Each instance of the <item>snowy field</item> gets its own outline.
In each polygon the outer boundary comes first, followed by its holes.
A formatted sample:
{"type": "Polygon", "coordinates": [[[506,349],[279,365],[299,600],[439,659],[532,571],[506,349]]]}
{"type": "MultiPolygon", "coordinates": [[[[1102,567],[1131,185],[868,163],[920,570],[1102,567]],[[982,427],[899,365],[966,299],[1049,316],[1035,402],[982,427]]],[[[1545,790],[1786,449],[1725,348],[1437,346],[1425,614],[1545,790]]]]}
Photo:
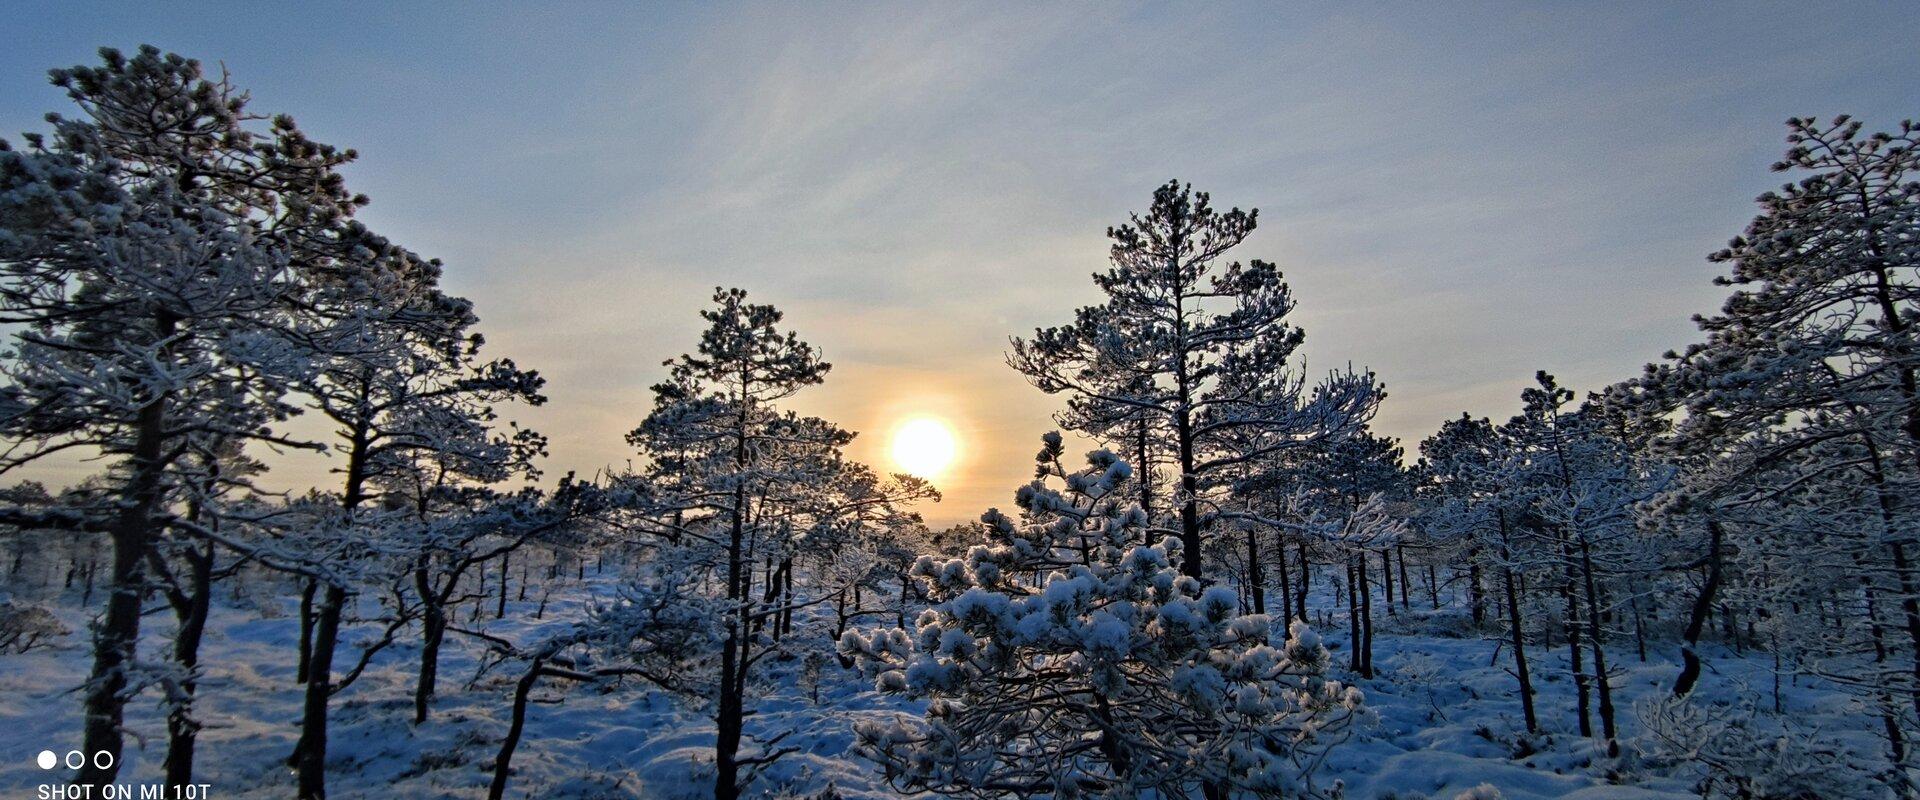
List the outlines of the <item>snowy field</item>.
{"type": "MultiPolygon", "coordinates": [[[[1491,640],[1392,632],[1458,626],[1459,619],[1427,616],[1417,607],[1380,623],[1375,645],[1376,679],[1358,681],[1378,719],[1332,754],[1315,781],[1327,789],[1339,781],[1347,798],[1449,798],[1479,784],[1492,784],[1508,798],[1690,798],[1698,775],[1647,760],[1640,751],[1635,701],[1665,694],[1679,668],[1664,646],[1640,663],[1629,642],[1617,646],[1615,689],[1625,729],[1622,755],[1611,759],[1573,729],[1573,701],[1563,650],[1532,653],[1543,733],[1527,737],[1505,654],[1491,640]]],[[[516,664],[477,674],[485,650],[456,634],[443,654],[441,694],[426,725],[410,725],[412,678],[419,647],[403,639],[380,654],[362,678],[337,697],[327,771],[338,797],[484,798],[495,752],[505,731],[516,664]]],[[[638,685],[601,689],[548,681],[537,691],[507,796],[543,798],[691,798],[711,796],[712,722],[660,692],[638,685]]],[[[297,598],[269,596],[273,584],[246,582],[249,600],[224,592],[204,646],[209,676],[200,690],[206,720],[197,775],[220,799],[289,797],[295,784],[284,762],[298,735],[300,688],[294,683],[297,598]]],[[[828,659],[815,694],[797,657],[766,662],[778,691],[757,698],[748,730],[791,730],[799,752],[782,760],[752,788],[761,797],[815,797],[831,786],[843,798],[894,797],[876,767],[850,754],[855,719],[913,709],[906,702],[874,693],[857,675],[828,659]]],[[[0,798],[25,797],[48,778],[29,757],[43,747],[64,749],[77,743],[81,711],[73,689],[89,663],[83,638],[75,635],[54,647],[0,660],[0,798]]],[[[591,599],[609,595],[616,580],[611,571],[557,588],[539,622],[533,600],[510,602],[506,618],[494,621],[490,606],[472,623],[464,607],[456,623],[524,643],[578,619],[591,599]]],[[[1773,703],[1771,659],[1710,651],[1708,673],[1696,697],[1708,703],[1773,703]]],[[[1781,696],[1785,711],[1831,732],[1862,731],[1854,745],[1872,749],[1871,722],[1847,696],[1786,677],[1781,696]]],[[[147,698],[130,706],[132,727],[146,739],[129,747],[122,782],[157,781],[166,741],[159,703],[147,698]]],[[[831,652],[826,619],[804,621],[794,644],[831,652]]],[[[1340,664],[1345,650],[1343,617],[1335,616],[1326,641],[1340,664]]],[[[68,627],[84,631],[85,615],[67,595],[58,607],[68,627]]],[[[152,654],[172,633],[165,623],[150,625],[143,652],[152,654]]],[[[373,634],[356,630],[349,643],[373,634]]]]}

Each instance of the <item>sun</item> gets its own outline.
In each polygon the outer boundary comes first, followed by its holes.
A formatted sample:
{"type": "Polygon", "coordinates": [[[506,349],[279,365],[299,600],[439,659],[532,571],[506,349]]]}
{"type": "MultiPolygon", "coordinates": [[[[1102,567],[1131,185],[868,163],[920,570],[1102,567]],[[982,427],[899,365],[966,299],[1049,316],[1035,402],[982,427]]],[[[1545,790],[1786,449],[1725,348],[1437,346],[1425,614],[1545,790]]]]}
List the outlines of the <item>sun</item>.
{"type": "Polygon", "coordinates": [[[945,420],[928,416],[920,416],[905,420],[894,428],[891,434],[889,454],[900,470],[918,477],[930,479],[938,477],[952,465],[958,453],[957,438],[953,429],[945,420]]]}

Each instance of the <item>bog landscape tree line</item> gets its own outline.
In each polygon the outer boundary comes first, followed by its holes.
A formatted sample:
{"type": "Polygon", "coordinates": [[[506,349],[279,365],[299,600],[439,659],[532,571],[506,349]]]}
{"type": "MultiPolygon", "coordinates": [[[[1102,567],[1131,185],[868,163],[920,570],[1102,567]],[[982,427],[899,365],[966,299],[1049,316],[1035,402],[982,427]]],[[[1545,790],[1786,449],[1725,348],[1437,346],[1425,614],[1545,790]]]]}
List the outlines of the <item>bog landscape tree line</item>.
{"type": "MultiPolygon", "coordinates": [[[[89,673],[79,687],[85,751],[123,752],[128,704],[159,699],[167,709],[165,781],[193,783],[203,642],[221,587],[245,576],[296,597],[299,637],[287,647],[305,696],[290,763],[302,799],[327,795],[329,709],[395,641],[418,641],[411,722],[432,726],[440,656],[452,636],[515,676],[489,793],[506,796],[536,687],[648,685],[713,718],[713,796],[736,798],[793,748],[754,715],[771,660],[791,659],[919,701],[916,715],[857,724],[858,752],[900,790],[983,796],[1295,796],[1336,791],[1313,776],[1327,750],[1367,730],[1375,635],[1435,624],[1497,644],[1532,737],[1552,726],[1534,702],[1545,691],[1574,695],[1572,727],[1612,758],[1630,736],[1687,747],[1706,795],[1787,797],[1808,774],[1908,796],[1920,719],[1920,599],[1915,500],[1920,497],[1920,161],[1912,122],[1875,134],[1850,119],[1790,121],[1784,184],[1714,260],[1731,294],[1719,313],[1697,319],[1702,340],[1584,396],[1540,371],[1504,423],[1463,412],[1411,449],[1370,429],[1385,384],[1363,368],[1306,374],[1292,295],[1277,266],[1238,253],[1259,220],[1176,181],[1157,188],[1146,211],[1111,229],[1110,268],[1093,276],[1104,300],[1010,343],[1008,365],[1064,405],[1035,454],[1033,480],[974,524],[932,532],[910,508],[939,494],[921,478],[883,474],[845,456],[854,433],[782,405],[830,374],[826,357],[740,289],[716,289],[695,349],[672,360],[632,434],[634,467],[540,484],[545,438],[505,420],[513,406],[543,404],[541,376],[484,350],[473,305],[440,289],[441,266],[366,228],[339,171],[355,153],[315,142],[198,62],[147,47],[50,74],[78,111],[0,148],[0,317],[14,333],[0,366],[0,471],[17,475],[48,458],[97,454],[98,472],[71,488],[19,481],[0,496],[14,590],[56,584],[95,609],[89,673]],[[1809,733],[1758,758],[1739,739],[1794,728],[1777,710],[1707,711],[1688,700],[1728,650],[1770,653],[1784,674],[1822,679],[1853,693],[1879,723],[1877,763],[1846,763],[1809,733]],[[588,581],[588,562],[615,597],[520,642],[484,630],[517,600],[588,581]],[[1624,707],[1614,696],[1621,663],[1677,651],[1683,667],[1662,700],[1624,707]],[[276,459],[327,455],[339,483],[291,496],[256,483],[276,459]],[[325,421],[330,438],[294,433],[296,415],[325,421]],[[1541,674],[1550,653],[1564,653],[1565,681],[1541,674]]],[[[25,652],[69,633],[23,595],[0,606],[0,649],[25,652]]],[[[78,784],[113,783],[119,760],[74,774],[78,784]]]]}

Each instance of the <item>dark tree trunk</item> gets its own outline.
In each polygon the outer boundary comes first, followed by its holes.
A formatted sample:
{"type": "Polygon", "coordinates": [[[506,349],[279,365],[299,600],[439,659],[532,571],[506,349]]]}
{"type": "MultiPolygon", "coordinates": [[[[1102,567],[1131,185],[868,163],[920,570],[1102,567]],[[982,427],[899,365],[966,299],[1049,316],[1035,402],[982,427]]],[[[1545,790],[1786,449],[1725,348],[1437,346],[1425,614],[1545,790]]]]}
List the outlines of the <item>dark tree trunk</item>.
{"type": "Polygon", "coordinates": [[[795,598],[794,590],[795,570],[793,561],[790,556],[783,564],[782,609],[780,613],[780,634],[783,638],[792,632],[794,615],[794,610],[793,606],[795,598]]]}
{"type": "Polygon", "coordinates": [[[511,551],[502,554],[498,584],[498,598],[495,619],[503,619],[506,608],[508,593],[508,580],[511,557],[511,551]]]}
{"type": "Polygon", "coordinates": [[[1353,556],[1348,556],[1346,563],[1346,576],[1348,589],[1345,593],[1349,612],[1350,646],[1350,669],[1356,673],[1364,675],[1362,657],[1363,639],[1353,556]]]}
{"type": "Polygon", "coordinates": [[[903,571],[901,575],[900,601],[896,616],[897,627],[905,629],[905,613],[910,602],[911,586],[911,579],[909,574],[903,571]]]}
{"type": "Polygon", "coordinates": [[[1565,631],[1570,651],[1570,669],[1576,690],[1576,702],[1579,732],[1584,737],[1592,738],[1590,687],[1584,667],[1584,646],[1582,642],[1579,601],[1573,587],[1572,567],[1569,563],[1562,587],[1562,592],[1565,605],[1565,631]]]}
{"type": "Polygon", "coordinates": [[[1383,548],[1381,552],[1382,560],[1381,580],[1384,591],[1384,607],[1388,617],[1395,616],[1395,586],[1393,576],[1393,565],[1392,552],[1390,548],[1383,548]]]}
{"type": "MultiPolygon", "coordinates": [[[[117,776],[123,748],[123,722],[127,683],[126,668],[133,662],[138,639],[145,582],[144,565],[152,535],[153,516],[160,503],[168,397],[164,392],[139,410],[135,423],[135,442],[127,463],[129,472],[121,506],[110,531],[112,549],[111,591],[104,617],[95,632],[93,665],[84,692],[84,726],[82,751],[87,754],[106,752],[112,756],[105,768],[96,766],[97,759],[90,757],[74,778],[77,785],[101,786],[113,783],[117,776]]],[[[177,321],[164,314],[156,322],[156,338],[163,342],[174,335],[177,321]]]]}
{"type": "Polygon", "coordinates": [[[187,676],[180,684],[181,699],[170,708],[168,716],[169,743],[164,766],[167,784],[179,792],[191,783],[199,723],[192,717],[192,705],[197,689],[198,649],[203,639],[211,603],[212,575],[215,553],[212,542],[206,542],[199,551],[185,554],[189,563],[188,586],[183,596],[174,598],[174,609],[180,623],[174,642],[174,657],[187,676]]]}
{"type": "Polygon", "coordinates": [[[1595,687],[1603,736],[1606,740],[1607,752],[1610,757],[1619,755],[1615,722],[1615,715],[1604,649],[1604,637],[1590,544],[1583,535],[1579,543],[1590,639],[1594,662],[1595,687]]]}
{"type": "Polygon", "coordinates": [[[1364,549],[1360,549],[1356,555],[1356,587],[1361,618],[1361,630],[1362,636],[1360,652],[1361,660],[1361,675],[1371,679],[1374,675],[1372,660],[1372,651],[1374,635],[1371,613],[1371,595],[1366,553],[1364,549]]]}
{"type": "MultiPolygon", "coordinates": [[[[1904,627],[1912,647],[1912,674],[1911,702],[1916,713],[1920,713],[1920,596],[1916,596],[1916,581],[1904,542],[1895,532],[1897,525],[1894,510],[1894,499],[1888,490],[1879,448],[1870,436],[1861,436],[1869,455],[1869,475],[1875,487],[1882,524],[1887,534],[1887,547],[1892,558],[1900,590],[1900,605],[1904,620],[1904,627]]],[[[1903,370],[1903,378],[1912,381],[1912,370],[1903,370]]],[[[1910,424],[1920,418],[1909,416],[1910,424]]],[[[1916,412],[1920,412],[1920,405],[1915,405],[1916,412]]]]}
{"type": "Polygon", "coordinates": [[[1692,691],[1701,673],[1701,661],[1695,649],[1705,626],[1721,581],[1721,557],[1723,533],[1717,520],[1709,518],[1706,523],[1709,536],[1709,547],[1706,559],[1706,576],[1703,586],[1692,607],[1684,633],[1681,651],[1683,666],[1673,687],[1672,695],[1677,698],[1686,696],[1692,691]]]}
{"type": "Polygon", "coordinates": [[[1257,532],[1254,526],[1250,525],[1245,528],[1245,542],[1248,572],[1247,577],[1254,614],[1265,614],[1265,595],[1264,576],[1260,559],[1257,532]]]}
{"type": "Polygon", "coordinates": [[[1308,597],[1310,586],[1310,564],[1309,555],[1306,542],[1302,541],[1298,546],[1300,573],[1300,578],[1298,590],[1298,603],[1297,614],[1300,619],[1308,620],[1308,597]]]}
{"type": "Polygon", "coordinates": [[[431,575],[431,561],[424,559],[416,569],[414,576],[416,592],[421,600],[422,640],[421,657],[414,695],[414,721],[416,725],[424,723],[429,716],[431,702],[436,692],[438,659],[447,627],[446,598],[458,584],[458,575],[451,576],[444,590],[434,587],[431,575]]]}
{"type": "MultiPolygon", "coordinates": [[[[848,629],[851,619],[848,607],[848,600],[849,590],[844,587],[835,595],[835,607],[836,623],[834,633],[834,642],[838,642],[848,629]]],[[[897,626],[904,629],[905,579],[903,575],[903,590],[901,610],[897,616],[897,626]]],[[[842,669],[852,668],[855,663],[854,659],[842,653],[837,656],[842,669]]]]}
{"type": "MultiPolygon", "coordinates": [[[[1906,742],[1892,695],[1882,686],[1877,693],[1882,711],[1883,728],[1890,747],[1890,764],[1893,780],[1904,783],[1905,779],[1902,773],[1906,768],[1906,742]]],[[[1888,649],[1885,643],[1883,628],[1879,620],[1878,602],[1871,578],[1863,573],[1861,579],[1869,632],[1875,654],[1874,663],[1885,663],[1888,656],[1888,649]]]]}
{"type": "Polygon", "coordinates": [[[1470,549],[1468,555],[1468,596],[1470,615],[1473,622],[1477,625],[1485,623],[1484,594],[1482,588],[1482,578],[1477,549],[1470,549]]]}
{"type": "Polygon", "coordinates": [[[304,699],[302,733],[296,747],[294,760],[298,776],[298,795],[301,800],[323,800],[325,796],[325,764],[328,730],[328,705],[333,688],[332,665],[338,639],[340,623],[348,595],[344,588],[327,584],[317,611],[312,662],[304,699]]]}
{"type": "MultiPolygon", "coordinates": [[[[738,753],[744,726],[744,677],[749,667],[752,620],[749,608],[751,571],[744,548],[746,495],[744,485],[735,487],[727,552],[728,596],[735,606],[729,617],[723,650],[716,713],[715,777],[714,800],[737,800],[740,794],[738,753]]],[[[736,464],[745,467],[745,443],[746,421],[743,414],[740,424],[736,464]]]]}
{"type": "Polygon", "coordinates": [[[1511,570],[1502,568],[1508,614],[1510,618],[1511,638],[1515,664],[1515,675],[1518,683],[1526,726],[1530,733],[1537,732],[1538,726],[1533,697],[1533,691],[1525,649],[1524,627],[1520,609],[1518,588],[1511,570]]]}
{"type": "Polygon", "coordinates": [[[1525,649],[1524,627],[1519,599],[1520,591],[1511,568],[1512,558],[1507,541],[1508,532],[1504,511],[1500,511],[1498,515],[1502,540],[1501,554],[1503,583],[1515,662],[1515,675],[1518,683],[1526,726],[1529,733],[1538,732],[1538,723],[1534,704],[1533,691],[1525,649]]]}
{"type": "Polygon", "coordinates": [[[1395,546],[1399,569],[1400,587],[1400,598],[1403,610],[1410,610],[1410,596],[1412,592],[1412,585],[1408,579],[1405,549],[1404,545],[1395,546]]]}
{"type": "MultiPolygon", "coordinates": [[[[325,770],[328,730],[328,715],[330,699],[333,692],[332,665],[339,638],[341,622],[349,595],[346,587],[326,583],[314,626],[308,677],[303,704],[302,729],[292,760],[297,773],[300,800],[323,800],[325,796],[325,770]]],[[[369,441],[369,422],[364,421],[353,430],[347,466],[342,506],[349,519],[364,500],[369,441]]]]}
{"type": "Polygon", "coordinates": [[[1647,661],[1645,627],[1643,614],[1640,608],[1636,597],[1631,601],[1634,620],[1636,647],[1638,659],[1642,664],[1647,661]]]}
{"type": "Polygon", "coordinates": [[[296,682],[303,685],[308,681],[310,674],[314,616],[313,612],[317,585],[313,579],[306,578],[301,593],[299,610],[300,622],[299,649],[296,676],[296,682]]]}
{"type": "Polygon", "coordinates": [[[1180,514],[1183,546],[1182,573],[1197,580],[1204,579],[1202,544],[1198,510],[1197,477],[1194,473],[1195,456],[1191,422],[1183,402],[1182,409],[1175,415],[1182,497],[1180,514]]]}
{"type": "Polygon", "coordinates": [[[1147,523],[1143,530],[1144,544],[1151,547],[1156,543],[1152,541],[1153,514],[1151,477],[1152,469],[1149,452],[1148,430],[1150,422],[1143,412],[1136,418],[1136,446],[1138,461],[1135,474],[1139,485],[1139,503],[1147,523]]]}
{"type": "Polygon", "coordinates": [[[1920,713],[1920,598],[1916,594],[1910,561],[1905,547],[1899,540],[1888,542],[1901,588],[1901,607],[1906,629],[1912,648],[1912,666],[1910,670],[1913,679],[1912,702],[1916,713],[1920,713]]]}
{"type": "Polygon", "coordinates": [[[1292,589],[1291,573],[1287,549],[1284,540],[1276,533],[1275,549],[1277,570],[1280,584],[1280,604],[1284,627],[1290,626],[1294,618],[1294,593],[1292,589]]]}
{"type": "Polygon", "coordinates": [[[503,800],[507,782],[510,774],[510,762],[524,731],[526,713],[531,691],[538,679],[545,664],[539,659],[535,659],[527,671],[516,683],[511,710],[510,725],[494,762],[487,800],[503,800]]]}

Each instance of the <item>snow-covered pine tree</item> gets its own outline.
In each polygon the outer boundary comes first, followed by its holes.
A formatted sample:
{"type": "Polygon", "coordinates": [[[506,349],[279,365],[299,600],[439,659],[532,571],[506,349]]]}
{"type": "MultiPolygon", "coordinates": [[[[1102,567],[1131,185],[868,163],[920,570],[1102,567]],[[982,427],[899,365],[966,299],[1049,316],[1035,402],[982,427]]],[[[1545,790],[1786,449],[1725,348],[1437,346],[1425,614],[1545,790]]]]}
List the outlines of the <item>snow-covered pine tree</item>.
{"type": "Polygon", "coordinates": [[[1535,376],[1539,385],[1522,391],[1523,412],[1501,429],[1512,447],[1504,473],[1508,485],[1525,493],[1530,513],[1524,531],[1544,539],[1541,552],[1558,556],[1560,572],[1566,577],[1561,590],[1566,603],[1565,623],[1570,645],[1583,735],[1593,735],[1586,717],[1589,683],[1595,695],[1602,736],[1611,752],[1617,752],[1617,728],[1605,647],[1608,632],[1601,620],[1612,613],[1611,600],[1597,589],[1610,576],[1597,572],[1648,567],[1644,554],[1634,547],[1635,530],[1631,507],[1655,494],[1658,477],[1644,474],[1632,461],[1623,444],[1608,437],[1588,409],[1567,408],[1575,393],[1558,386],[1554,377],[1542,371],[1535,376]],[[1592,653],[1591,681],[1580,673],[1582,643],[1592,653]]]}
{"type": "Polygon", "coordinates": [[[826,534],[859,520],[891,517],[895,505],[937,495],[926,482],[906,475],[879,481],[870,470],[845,460],[842,450],[854,435],[824,420],[781,411],[776,404],[808,386],[820,383],[830,368],[815,348],[779,327],[783,314],[772,306],[749,303],[743,289],[716,289],[697,352],[669,360],[670,378],[656,386],[654,410],[628,438],[647,459],[643,473],[624,479],[631,502],[625,529],[658,534],[644,586],[675,584],[692,590],[686,601],[718,613],[718,661],[689,669],[690,674],[710,673],[711,681],[692,681],[687,690],[707,692],[716,725],[715,800],[734,800],[761,769],[789,751],[772,747],[785,733],[767,733],[760,752],[742,754],[755,668],[776,647],[775,638],[795,607],[829,601],[847,586],[815,586],[811,598],[797,597],[793,566],[807,533],[826,534]]]}
{"type": "Polygon", "coordinates": [[[1215,797],[1241,791],[1260,796],[1296,796],[1313,792],[1312,771],[1324,749],[1342,741],[1366,713],[1360,691],[1325,678],[1329,657],[1310,628],[1298,621],[1277,647],[1265,615],[1240,615],[1232,588],[1207,587],[1179,570],[1179,559],[1191,557],[1176,536],[1151,546],[1138,544],[1146,516],[1124,491],[1131,467],[1108,451],[1094,451],[1084,469],[1061,470],[1059,434],[1050,434],[1040,454],[1039,478],[1018,492],[1021,520],[990,510],[984,517],[994,543],[972,547],[963,559],[922,558],[914,569],[936,604],[918,617],[914,630],[879,629],[843,635],[841,649],[861,662],[880,689],[928,699],[926,717],[914,722],[862,722],[857,729],[864,754],[881,762],[900,790],[989,797],[1016,796],[1132,797],[1148,789],[1183,797],[1196,785],[1215,797]]]}
{"type": "MultiPolygon", "coordinates": [[[[334,575],[354,575],[341,569],[343,552],[360,550],[353,542],[378,543],[369,549],[386,557],[413,557],[412,570],[396,570],[391,563],[378,566],[384,578],[418,570],[421,555],[432,559],[435,525],[417,526],[424,498],[431,513],[431,497],[392,491],[422,488],[424,483],[483,485],[530,473],[530,459],[544,450],[544,439],[524,430],[505,435],[492,430],[499,403],[542,404],[542,378],[507,359],[483,360],[478,352],[484,340],[471,329],[478,321],[468,301],[443,294],[433,285],[439,268],[395,247],[374,257],[402,262],[414,277],[405,294],[384,304],[321,305],[314,316],[328,323],[314,338],[324,344],[313,378],[301,387],[315,409],[337,425],[335,450],[343,456],[340,518],[322,530],[347,541],[309,541],[335,565],[334,575]]],[[[300,776],[301,798],[323,798],[328,699],[339,690],[331,671],[344,615],[360,584],[321,580],[307,589],[318,594],[308,626],[303,618],[302,662],[308,666],[301,738],[292,758],[300,776]]],[[[423,598],[430,642],[444,631],[443,607],[432,602],[431,589],[423,598]]],[[[424,661],[419,695],[431,697],[433,665],[424,661]]],[[[383,579],[367,581],[376,588],[391,586],[383,579]]]]}
{"type": "MultiPolygon", "coordinates": [[[[168,527],[150,545],[147,562],[177,623],[170,649],[178,674],[160,681],[166,694],[168,743],[164,766],[168,785],[182,787],[192,785],[197,739],[202,723],[195,712],[200,673],[200,649],[206,633],[216,582],[233,574],[244,562],[221,562],[223,549],[215,539],[168,527]]],[[[184,523],[216,532],[245,528],[249,517],[257,515],[262,504],[252,477],[266,471],[263,464],[245,455],[240,440],[227,435],[187,436],[188,451],[178,460],[180,501],[184,523]]]]}
{"type": "MultiPolygon", "coordinates": [[[[1920,584],[1907,509],[1914,507],[1920,451],[1920,344],[1915,341],[1920,315],[1920,136],[1911,120],[1891,132],[1864,134],[1862,124],[1843,115],[1825,123],[1808,117],[1788,120],[1788,151],[1772,168],[1798,179],[1757,198],[1762,211],[1729,246],[1709,257],[1731,269],[1715,283],[1735,289],[1718,314],[1695,318],[1707,338],[1653,366],[1625,392],[1657,414],[1675,416],[1673,434],[1660,445],[1700,465],[1689,470],[1695,504],[1709,569],[1738,568],[1721,560],[1727,552],[1780,553],[1805,543],[1803,528],[1817,513],[1839,532],[1841,567],[1856,578],[1820,586],[1847,610],[1838,640],[1857,644],[1815,647],[1831,653],[1871,648],[1873,656],[1828,662],[1832,668],[1851,660],[1855,683],[1903,693],[1911,708],[1890,720],[1920,715],[1920,584]],[[1785,513],[1726,519],[1725,509],[1757,507],[1785,513]],[[1808,494],[1821,476],[1846,476],[1826,494],[1808,494]],[[1745,493],[1728,481],[1769,488],[1786,496],[1745,493]],[[1905,669],[1886,668],[1895,657],[1905,669]]],[[[1904,761],[1909,733],[1890,723],[1888,733],[1896,764],[1904,761]]],[[[1810,569],[1762,573],[1781,588],[1795,587],[1810,569]]],[[[1830,626],[1787,632],[1788,642],[1817,642],[1830,626]]]]}
{"type": "Polygon", "coordinates": [[[1190,556],[1182,566],[1190,577],[1203,578],[1203,487],[1211,476],[1262,458],[1270,451],[1346,435],[1371,417],[1382,394],[1371,373],[1348,370],[1310,388],[1290,361],[1304,334],[1285,320],[1295,303],[1277,267],[1265,261],[1223,263],[1224,256],[1254,231],[1258,211],[1215,211],[1208,196],[1174,180],[1156,190],[1149,212],[1109,231],[1112,268],[1093,276],[1107,302],[1079,309],[1070,325],[1036,330],[1031,338],[1015,340],[1007,361],[1045,393],[1069,395],[1068,420],[1099,420],[1088,426],[1110,432],[1125,419],[1152,419],[1147,429],[1163,434],[1177,474],[1173,493],[1180,517],[1179,535],[1190,556]],[[1252,451],[1225,451],[1217,440],[1226,433],[1261,432],[1262,448],[1252,451]]]}
{"type": "Polygon", "coordinates": [[[1525,562],[1517,557],[1513,525],[1520,517],[1519,506],[1509,503],[1495,469],[1506,461],[1504,443],[1488,418],[1474,418],[1464,412],[1421,443],[1422,471],[1427,480],[1423,524],[1436,539],[1457,543],[1458,558],[1466,575],[1470,617],[1477,623],[1485,621],[1483,571],[1498,574],[1499,617],[1504,617],[1526,729],[1530,734],[1539,730],[1530,665],[1526,654],[1527,638],[1521,583],[1525,562]]]}
{"type": "MultiPolygon", "coordinates": [[[[95,635],[95,660],[83,696],[86,709],[85,751],[121,753],[123,705],[138,688],[136,652],[148,549],[176,508],[174,465],[186,452],[182,437],[222,435],[241,441],[275,437],[271,426],[290,413],[282,398],[288,380],[304,367],[289,320],[296,302],[321,281],[346,281],[327,254],[360,198],[347,196],[335,169],[353,155],[308,140],[287,116],[263,126],[224,78],[208,78],[198,62],[144,46],[132,56],[103,48],[101,65],[52,70],[51,78],[82,110],[78,118],[50,115],[53,135],[26,134],[24,151],[0,143],[0,317],[19,326],[0,398],[0,422],[17,446],[3,466],[10,469],[52,453],[91,448],[105,453],[113,464],[97,506],[65,509],[67,521],[109,532],[113,545],[110,600],[95,635]]],[[[110,784],[117,773],[118,757],[82,768],[75,781],[88,785],[110,784]]]]}

